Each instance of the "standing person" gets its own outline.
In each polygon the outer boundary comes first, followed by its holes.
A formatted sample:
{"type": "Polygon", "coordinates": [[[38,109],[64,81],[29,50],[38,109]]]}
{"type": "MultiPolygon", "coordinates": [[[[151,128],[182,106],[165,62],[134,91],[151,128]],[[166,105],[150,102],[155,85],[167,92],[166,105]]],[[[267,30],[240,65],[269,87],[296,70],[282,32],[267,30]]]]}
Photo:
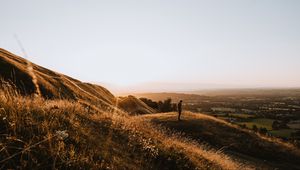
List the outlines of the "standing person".
{"type": "Polygon", "coordinates": [[[182,100],[179,100],[181,101],[177,104],[178,116],[178,121],[182,120],[180,118],[182,111],[182,100]]]}

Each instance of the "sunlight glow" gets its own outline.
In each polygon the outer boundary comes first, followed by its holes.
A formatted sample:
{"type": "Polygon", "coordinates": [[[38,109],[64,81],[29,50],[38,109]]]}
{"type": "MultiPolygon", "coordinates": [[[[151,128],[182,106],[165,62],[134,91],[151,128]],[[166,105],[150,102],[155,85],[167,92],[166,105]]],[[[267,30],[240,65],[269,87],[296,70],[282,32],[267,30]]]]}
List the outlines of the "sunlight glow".
{"type": "Polygon", "coordinates": [[[4,27],[0,27],[0,46],[16,54],[22,54],[13,37],[16,32],[22,41],[32,62],[73,77],[83,81],[110,84],[120,86],[134,86],[145,83],[158,82],[162,84],[184,84],[187,89],[196,86],[208,88],[212,86],[225,87],[300,87],[300,59],[299,54],[300,32],[300,1],[263,1],[218,1],[167,1],[93,1],[89,3],[82,1],[70,2],[57,0],[40,2],[32,0],[26,1],[9,0],[1,3],[0,19],[4,27]]]}

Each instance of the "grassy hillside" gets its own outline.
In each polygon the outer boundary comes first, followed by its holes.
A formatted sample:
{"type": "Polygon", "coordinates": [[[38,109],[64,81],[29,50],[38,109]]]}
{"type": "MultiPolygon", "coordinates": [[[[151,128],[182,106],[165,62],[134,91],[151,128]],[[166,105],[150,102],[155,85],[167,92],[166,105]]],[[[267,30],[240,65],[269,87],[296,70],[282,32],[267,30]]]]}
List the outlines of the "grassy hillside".
{"type": "Polygon", "coordinates": [[[13,54],[5,50],[0,48],[0,66],[1,70],[0,75],[1,79],[6,81],[11,82],[15,85],[20,93],[24,95],[30,95],[38,93],[45,98],[51,99],[55,99],[82,100],[104,105],[110,105],[115,103],[115,97],[106,89],[100,86],[88,83],[85,83],[67,76],[47,69],[32,63],[31,62],[13,54]]]}
{"type": "MultiPolygon", "coordinates": [[[[115,105],[117,99],[106,89],[101,86],[89,83],[85,83],[75,79],[59,73],[50,70],[35,64],[21,57],[15,55],[5,50],[0,48],[0,81],[3,81],[0,85],[9,82],[16,87],[17,91],[23,95],[35,95],[37,94],[44,98],[49,99],[64,99],[76,101],[84,104],[88,107],[91,103],[100,106],[100,104],[102,109],[106,108],[110,108],[111,105],[115,105]]],[[[153,110],[146,105],[141,101],[130,97],[120,104],[126,111],[130,111],[135,112],[131,114],[136,114],[136,112],[147,113],[153,113],[153,110]],[[135,103],[134,104],[135,110],[130,104],[135,103]]]]}
{"type": "Polygon", "coordinates": [[[209,147],[201,145],[178,134],[170,132],[138,117],[129,115],[139,113],[153,113],[152,109],[148,108],[143,102],[131,96],[117,99],[107,90],[100,86],[81,82],[65,75],[52,71],[32,63],[7,51],[0,49],[0,157],[0,169],[121,169],[230,169],[247,168],[250,167],[232,159],[223,153],[217,152],[209,147]]]}
{"type": "Polygon", "coordinates": [[[287,143],[282,142],[277,139],[264,137],[247,130],[241,129],[237,126],[232,125],[222,120],[204,114],[185,112],[182,117],[183,121],[177,122],[177,113],[167,113],[147,115],[143,116],[143,118],[151,122],[161,125],[174,131],[182,133],[186,136],[201,143],[205,143],[218,149],[222,150],[230,155],[235,156],[247,162],[252,162],[252,164],[258,163],[258,166],[287,169],[300,169],[300,150],[292,145],[287,143]]]}
{"type": "Polygon", "coordinates": [[[77,169],[81,168],[86,169],[194,169],[237,169],[246,166],[230,159],[228,156],[175,134],[168,132],[145,121],[139,117],[132,117],[116,108],[112,108],[110,112],[101,111],[101,108],[94,105],[91,109],[86,109],[81,103],[64,100],[48,100],[37,97],[24,97],[16,95],[12,95],[12,91],[8,88],[0,91],[0,158],[0,169],[14,168],[39,169],[45,168],[48,169],[56,168],[61,169],[77,169]]]}
{"type": "Polygon", "coordinates": [[[185,114],[182,122],[175,121],[176,113],[162,114],[152,114],[144,116],[131,116],[137,114],[154,112],[141,101],[132,96],[121,98],[116,98],[107,90],[103,87],[83,82],[31,63],[0,48],[0,169],[240,169],[263,168],[299,168],[299,151],[292,146],[269,138],[262,137],[229,124],[221,120],[209,116],[192,114],[185,114]]]}
{"type": "Polygon", "coordinates": [[[156,111],[150,107],[148,106],[142,101],[133,96],[130,95],[126,97],[119,97],[118,100],[118,106],[124,110],[132,115],[147,114],[155,113],[156,111]]]}

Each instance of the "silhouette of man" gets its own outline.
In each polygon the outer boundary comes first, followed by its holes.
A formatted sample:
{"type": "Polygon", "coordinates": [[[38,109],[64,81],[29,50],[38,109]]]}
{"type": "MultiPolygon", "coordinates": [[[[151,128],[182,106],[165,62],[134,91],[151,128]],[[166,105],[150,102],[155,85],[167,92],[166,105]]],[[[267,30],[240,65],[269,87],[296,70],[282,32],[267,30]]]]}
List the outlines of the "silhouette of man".
{"type": "Polygon", "coordinates": [[[182,120],[180,118],[182,111],[182,101],[181,99],[177,106],[178,114],[178,121],[182,120]]]}

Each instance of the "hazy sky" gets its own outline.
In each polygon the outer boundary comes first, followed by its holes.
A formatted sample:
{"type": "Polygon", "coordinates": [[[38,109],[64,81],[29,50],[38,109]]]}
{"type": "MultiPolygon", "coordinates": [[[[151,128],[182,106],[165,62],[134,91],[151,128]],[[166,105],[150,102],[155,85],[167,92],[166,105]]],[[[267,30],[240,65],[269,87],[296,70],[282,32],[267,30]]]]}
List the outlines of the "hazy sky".
{"type": "Polygon", "coordinates": [[[14,37],[16,33],[29,55],[29,59],[38,64],[84,81],[97,82],[102,82],[119,85],[129,85],[148,82],[159,82],[179,84],[196,84],[250,87],[289,87],[300,86],[300,0],[209,0],[203,1],[179,0],[141,0],[131,1],[121,0],[117,1],[111,0],[104,1],[78,0],[0,0],[0,47],[21,55],[21,51],[14,37]]]}

